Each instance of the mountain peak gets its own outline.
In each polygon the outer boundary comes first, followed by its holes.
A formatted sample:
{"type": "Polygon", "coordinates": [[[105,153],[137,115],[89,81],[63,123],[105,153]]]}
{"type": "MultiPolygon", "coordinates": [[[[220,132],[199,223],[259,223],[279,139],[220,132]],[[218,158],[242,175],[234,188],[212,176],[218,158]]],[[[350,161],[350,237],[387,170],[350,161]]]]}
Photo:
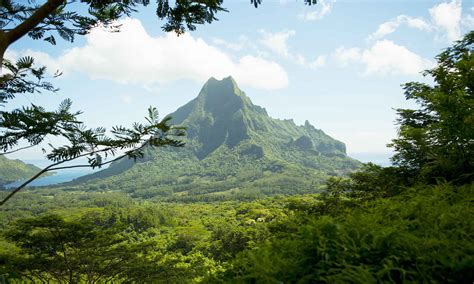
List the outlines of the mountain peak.
{"type": "MultiPolygon", "coordinates": [[[[253,182],[253,174],[258,173],[263,180],[267,179],[267,172],[279,173],[288,170],[314,169],[306,172],[314,172],[317,180],[322,170],[332,174],[342,171],[352,170],[356,164],[345,155],[345,145],[341,142],[333,139],[320,130],[314,128],[307,120],[303,126],[297,126],[293,120],[272,119],[263,108],[252,103],[250,99],[239,88],[233,78],[230,76],[219,80],[213,77],[209,78],[202,88],[198,96],[171,114],[172,124],[187,127],[186,148],[178,150],[169,150],[163,149],[155,155],[159,158],[146,161],[158,166],[159,172],[168,171],[174,176],[188,173],[195,170],[199,179],[218,177],[215,182],[222,182],[221,174],[225,172],[225,177],[244,175],[253,182]],[[163,155],[167,156],[170,162],[163,162],[163,155]],[[209,169],[209,165],[219,165],[215,168],[209,169]]],[[[137,167],[130,161],[123,161],[112,166],[99,175],[112,175],[137,167]]],[[[272,178],[272,186],[279,184],[285,188],[289,185],[286,178],[280,181],[272,178]]],[[[222,183],[208,183],[203,188],[210,186],[214,189],[222,187],[222,183]]]]}
{"type": "Polygon", "coordinates": [[[204,109],[204,111],[218,116],[222,115],[226,116],[231,115],[239,110],[252,105],[250,100],[243,91],[241,91],[234,79],[230,75],[220,80],[212,77],[204,84],[197,98],[197,104],[204,109]]]}
{"type": "Polygon", "coordinates": [[[233,95],[242,96],[243,92],[240,89],[235,81],[232,76],[229,76],[219,80],[214,77],[210,77],[204,85],[200,93],[200,97],[202,95],[218,94],[217,93],[221,96],[226,95],[233,95]]]}
{"type": "Polygon", "coordinates": [[[225,144],[231,147],[248,138],[248,127],[245,117],[245,113],[252,111],[254,107],[249,98],[241,91],[232,77],[229,76],[220,80],[213,77],[209,78],[200,91],[198,97],[179,109],[171,115],[175,124],[181,124],[187,127],[188,138],[197,140],[202,146],[196,153],[197,157],[201,159],[205,157],[221,145],[225,144]]]}
{"type": "Polygon", "coordinates": [[[234,83],[235,85],[236,83],[236,82],[234,78],[230,75],[226,77],[223,77],[221,80],[217,79],[213,76],[210,77],[207,82],[229,82],[229,81],[234,83]]]}

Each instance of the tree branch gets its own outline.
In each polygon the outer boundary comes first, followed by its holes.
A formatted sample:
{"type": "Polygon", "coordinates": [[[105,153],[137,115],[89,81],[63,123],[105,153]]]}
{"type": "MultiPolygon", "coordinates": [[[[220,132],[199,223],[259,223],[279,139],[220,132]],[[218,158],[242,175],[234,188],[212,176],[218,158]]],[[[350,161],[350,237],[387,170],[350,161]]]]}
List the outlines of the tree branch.
{"type": "Polygon", "coordinates": [[[21,185],[11,192],[0,202],[0,206],[1,206],[6,202],[14,195],[23,188],[34,180],[36,179],[43,174],[48,171],[49,168],[54,165],[54,164],[43,169],[31,178],[26,181],[21,185]]]}
{"type": "MultiPolygon", "coordinates": [[[[0,206],[2,206],[12,197],[23,188],[33,181],[46,172],[51,171],[53,167],[78,158],[86,156],[91,154],[91,152],[90,152],[83,154],[79,155],[76,157],[60,161],[52,164],[44,168],[32,177],[26,181],[14,190],[9,194],[0,202],[0,206]]],[[[94,152],[102,152],[107,151],[113,149],[111,148],[107,148],[94,152]]]]}
{"type": "Polygon", "coordinates": [[[64,3],[64,0],[49,0],[39,8],[27,19],[12,30],[5,34],[8,40],[8,45],[13,43],[25,35],[34,28],[40,23],[49,15],[60,6],[64,3]]]}
{"type": "MultiPolygon", "coordinates": [[[[113,147],[109,147],[99,150],[85,153],[72,158],[60,161],[52,164],[44,168],[39,172],[19,186],[9,194],[0,202],[0,206],[4,205],[9,199],[23,188],[33,181],[46,172],[56,170],[73,168],[84,167],[93,167],[90,165],[75,165],[71,166],[55,167],[66,162],[70,161],[96,153],[101,152],[106,152],[115,148],[113,147]]],[[[128,151],[124,154],[110,161],[104,162],[96,166],[100,167],[118,160],[126,156],[131,151],[135,151],[143,149],[149,143],[145,142],[139,147],[135,149],[128,151]]]]}
{"type": "Polygon", "coordinates": [[[9,154],[17,152],[23,150],[34,147],[34,146],[38,146],[36,145],[30,145],[28,146],[22,147],[14,150],[1,153],[0,152],[0,156],[9,154]]]}
{"type": "MultiPolygon", "coordinates": [[[[78,165],[66,166],[50,168],[49,171],[61,170],[65,169],[80,168],[89,167],[93,167],[89,164],[84,164],[82,165],[78,165]]],[[[125,154],[123,155],[118,157],[114,159],[100,164],[95,167],[97,167],[99,168],[105,165],[112,163],[125,157],[127,155],[125,154]]]]}

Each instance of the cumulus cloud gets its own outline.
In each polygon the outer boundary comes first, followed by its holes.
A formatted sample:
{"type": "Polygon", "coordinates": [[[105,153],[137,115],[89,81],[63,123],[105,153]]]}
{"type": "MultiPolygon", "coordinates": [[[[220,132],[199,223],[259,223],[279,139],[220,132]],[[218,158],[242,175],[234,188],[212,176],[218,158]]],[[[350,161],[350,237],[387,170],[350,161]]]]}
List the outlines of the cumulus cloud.
{"type": "Polygon", "coordinates": [[[393,32],[402,25],[406,25],[409,27],[424,31],[430,31],[432,28],[430,24],[421,18],[415,18],[404,15],[398,15],[394,20],[385,22],[379,25],[378,29],[373,34],[369,35],[369,39],[380,39],[393,32]]]}
{"type": "Polygon", "coordinates": [[[334,54],[334,56],[339,63],[340,65],[345,66],[349,64],[350,63],[359,61],[361,57],[361,53],[362,53],[360,49],[356,47],[350,48],[341,47],[337,48],[334,54]]]}
{"type": "Polygon", "coordinates": [[[199,38],[195,38],[188,34],[177,36],[172,33],[157,37],[153,37],[148,34],[138,19],[125,19],[120,22],[122,25],[120,33],[111,33],[99,28],[93,30],[90,34],[86,35],[86,42],[84,46],[70,49],[56,59],[43,54],[39,57],[50,66],[59,67],[66,75],[75,72],[83,73],[94,79],[106,79],[125,84],[136,84],[147,86],[184,79],[189,79],[201,82],[212,76],[220,78],[232,75],[242,85],[269,90],[283,88],[288,85],[288,78],[284,69],[278,64],[258,56],[248,55],[233,59],[223,51],[199,38]]]}
{"type": "Polygon", "coordinates": [[[429,12],[433,22],[437,27],[445,31],[448,39],[452,41],[459,39],[461,36],[461,32],[460,28],[462,8],[461,7],[461,0],[454,0],[450,2],[441,3],[429,9],[429,12]]]}
{"type": "Polygon", "coordinates": [[[315,11],[309,11],[302,13],[298,15],[298,18],[305,21],[313,21],[320,20],[325,16],[331,12],[332,8],[332,7],[336,1],[334,0],[320,0],[316,6],[314,7],[315,11]]]}
{"type": "Polygon", "coordinates": [[[419,56],[405,47],[397,44],[389,40],[382,40],[377,42],[371,47],[364,50],[357,48],[347,48],[341,47],[336,50],[334,54],[335,59],[343,65],[354,63],[362,64],[365,68],[364,74],[392,74],[415,75],[428,68],[432,67],[432,62],[419,56]]]}
{"type": "Polygon", "coordinates": [[[428,10],[430,17],[429,19],[424,19],[420,17],[415,18],[405,15],[398,15],[395,19],[383,23],[378,26],[377,30],[368,37],[369,40],[376,40],[381,39],[397,30],[400,26],[404,25],[408,27],[417,29],[421,31],[437,31],[436,38],[444,40],[453,41],[460,39],[464,29],[471,30],[474,26],[474,17],[470,14],[463,14],[462,9],[461,0],[453,0],[449,2],[443,2],[434,6],[428,10]]]}
{"type": "Polygon", "coordinates": [[[225,40],[221,38],[213,38],[212,41],[213,44],[219,46],[223,47],[226,49],[233,51],[238,51],[249,50],[258,51],[258,50],[255,43],[246,36],[241,34],[235,42],[230,42],[225,40]]]}
{"type": "Polygon", "coordinates": [[[288,43],[288,39],[296,33],[294,30],[287,30],[279,32],[274,33],[265,31],[266,30],[259,30],[262,35],[262,39],[260,41],[261,44],[275,53],[281,56],[285,57],[289,57],[290,53],[289,52],[288,43]]]}
{"type": "Polygon", "coordinates": [[[34,62],[36,67],[43,66],[47,66],[47,71],[51,75],[62,69],[58,61],[51,57],[49,54],[42,52],[29,49],[21,51],[21,52],[16,50],[8,49],[5,54],[5,58],[12,61],[15,61],[21,57],[26,56],[30,56],[34,58],[34,62]]]}
{"type": "Polygon", "coordinates": [[[265,31],[265,30],[258,31],[262,34],[262,38],[259,42],[265,47],[277,55],[290,60],[295,63],[301,66],[309,68],[314,69],[324,66],[326,57],[323,55],[318,56],[313,62],[308,62],[305,56],[300,53],[295,53],[291,52],[288,43],[288,39],[297,33],[293,30],[286,30],[274,33],[265,31]]]}

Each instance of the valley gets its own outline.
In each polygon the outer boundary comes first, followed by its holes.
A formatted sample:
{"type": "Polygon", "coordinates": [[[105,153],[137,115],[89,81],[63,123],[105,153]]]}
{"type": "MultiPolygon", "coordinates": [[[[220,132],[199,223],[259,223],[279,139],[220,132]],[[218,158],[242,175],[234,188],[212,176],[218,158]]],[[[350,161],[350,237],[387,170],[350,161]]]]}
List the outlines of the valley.
{"type": "Polygon", "coordinates": [[[21,283],[101,284],[106,283],[431,283],[474,283],[474,8],[471,0],[405,1],[337,1],[333,0],[271,1],[186,0],[126,1],[0,0],[0,284],[21,283]]]}

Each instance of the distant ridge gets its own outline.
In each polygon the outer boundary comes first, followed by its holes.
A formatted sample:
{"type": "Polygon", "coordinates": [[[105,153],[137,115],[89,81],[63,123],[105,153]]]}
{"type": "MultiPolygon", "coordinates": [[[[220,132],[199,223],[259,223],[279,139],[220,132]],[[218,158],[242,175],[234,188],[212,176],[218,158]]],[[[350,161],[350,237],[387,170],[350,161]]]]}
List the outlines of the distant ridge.
{"type": "Polygon", "coordinates": [[[25,163],[19,160],[10,160],[5,157],[0,155],[0,186],[14,182],[22,179],[29,178],[34,175],[40,171],[40,169],[33,165],[25,163]]]}
{"type": "Polygon", "coordinates": [[[230,76],[220,80],[211,77],[204,85],[198,96],[171,114],[173,124],[187,127],[186,147],[180,149],[172,148],[148,149],[145,158],[137,163],[127,160],[121,160],[100,172],[80,178],[74,182],[82,187],[95,189],[106,188],[113,184],[111,190],[123,190],[136,193],[146,191],[148,197],[160,196],[172,200],[183,200],[193,198],[228,199],[229,195],[238,196],[257,196],[283,193],[287,194],[319,191],[327,175],[340,175],[354,170],[359,166],[359,162],[347,157],[345,144],[332,138],[306,121],[304,125],[298,126],[291,120],[282,120],[271,118],[264,108],[253,104],[250,99],[238,86],[235,80],[230,76]]]}

